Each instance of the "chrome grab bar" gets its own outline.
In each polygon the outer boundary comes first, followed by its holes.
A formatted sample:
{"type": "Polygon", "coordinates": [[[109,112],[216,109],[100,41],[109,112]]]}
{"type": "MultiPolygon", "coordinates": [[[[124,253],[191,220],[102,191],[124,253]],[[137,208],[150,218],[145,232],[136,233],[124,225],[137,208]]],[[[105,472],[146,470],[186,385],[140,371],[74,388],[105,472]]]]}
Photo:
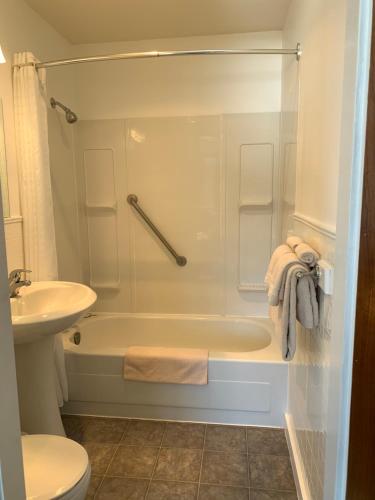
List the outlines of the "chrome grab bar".
{"type": "Polygon", "coordinates": [[[187,261],[186,257],[179,255],[165,238],[154,224],[141,208],[138,204],[138,197],[134,194],[129,194],[127,198],[127,202],[134,208],[154,233],[167,249],[175,259],[177,265],[182,267],[186,265],[187,261]]]}

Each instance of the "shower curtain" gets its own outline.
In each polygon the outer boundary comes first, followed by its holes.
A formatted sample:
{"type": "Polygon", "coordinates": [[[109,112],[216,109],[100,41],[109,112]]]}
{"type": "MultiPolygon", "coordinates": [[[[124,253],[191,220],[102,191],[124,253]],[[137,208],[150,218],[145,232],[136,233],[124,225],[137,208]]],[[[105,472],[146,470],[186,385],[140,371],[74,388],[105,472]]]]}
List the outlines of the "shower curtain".
{"type": "MultiPolygon", "coordinates": [[[[44,70],[36,70],[35,65],[38,61],[31,52],[15,53],[13,77],[14,107],[17,151],[20,186],[20,195],[23,219],[23,228],[25,267],[33,272],[30,278],[34,281],[57,280],[57,260],[53,206],[50,172],[47,115],[46,75],[44,70]]],[[[61,334],[55,336],[56,389],[59,405],[62,406],[63,400],[67,400],[67,382],[63,356],[63,348],[61,334]]]]}

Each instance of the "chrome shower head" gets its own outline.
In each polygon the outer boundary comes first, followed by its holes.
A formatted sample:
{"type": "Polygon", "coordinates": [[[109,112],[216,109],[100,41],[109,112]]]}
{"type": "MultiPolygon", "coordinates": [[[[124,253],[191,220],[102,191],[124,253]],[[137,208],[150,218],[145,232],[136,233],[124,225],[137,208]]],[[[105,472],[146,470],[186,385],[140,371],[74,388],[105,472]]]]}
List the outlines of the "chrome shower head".
{"type": "Polygon", "coordinates": [[[62,104],[61,102],[57,101],[52,97],[51,96],[50,103],[52,108],[60,107],[65,113],[66,121],[71,124],[75,123],[78,119],[77,115],[69,108],[62,104]]]}
{"type": "Polygon", "coordinates": [[[78,119],[77,115],[72,111],[70,110],[65,111],[66,117],[67,122],[71,124],[75,123],[78,119]]]}

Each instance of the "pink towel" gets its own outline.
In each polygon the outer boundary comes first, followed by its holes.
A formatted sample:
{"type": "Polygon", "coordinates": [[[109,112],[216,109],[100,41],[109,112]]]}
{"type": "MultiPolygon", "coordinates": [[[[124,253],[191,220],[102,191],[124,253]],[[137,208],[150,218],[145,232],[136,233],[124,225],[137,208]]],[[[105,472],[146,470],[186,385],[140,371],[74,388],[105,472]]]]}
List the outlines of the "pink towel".
{"type": "Polygon", "coordinates": [[[145,346],[132,346],[127,348],[124,361],[124,380],[163,383],[188,384],[203,385],[208,384],[208,350],[204,349],[170,348],[145,346]]]}

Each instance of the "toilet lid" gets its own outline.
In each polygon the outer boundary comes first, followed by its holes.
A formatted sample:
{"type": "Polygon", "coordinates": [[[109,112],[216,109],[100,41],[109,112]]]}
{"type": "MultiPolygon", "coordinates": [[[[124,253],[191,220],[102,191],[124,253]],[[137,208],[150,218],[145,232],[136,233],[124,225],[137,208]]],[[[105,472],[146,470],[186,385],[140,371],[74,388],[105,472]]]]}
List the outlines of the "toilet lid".
{"type": "Polygon", "coordinates": [[[89,462],[86,450],[79,444],[65,437],[50,435],[26,435],[21,437],[22,445],[24,471],[26,490],[26,495],[28,500],[50,500],[60,496],[72,489],[81,479],[84,475],[88,467],[89,462]]]}

